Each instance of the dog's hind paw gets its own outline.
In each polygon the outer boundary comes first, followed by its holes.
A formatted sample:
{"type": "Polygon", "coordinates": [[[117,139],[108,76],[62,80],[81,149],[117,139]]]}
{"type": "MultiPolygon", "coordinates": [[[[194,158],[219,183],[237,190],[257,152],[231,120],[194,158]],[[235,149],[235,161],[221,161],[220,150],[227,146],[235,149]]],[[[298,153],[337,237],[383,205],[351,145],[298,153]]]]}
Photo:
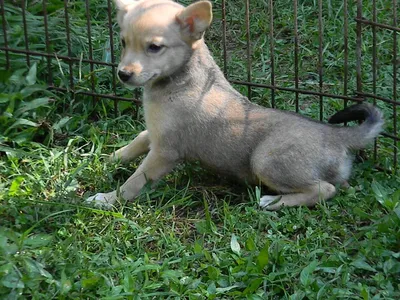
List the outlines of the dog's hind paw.
{"type": "Polygon", "coordinates": [[[278,202],[279,202],[282,197],[281,195],[271,196],[273,195],[266,195],[260,198],[260,204],[259,202],[260,207],[264,208],[268,210],[277,210],[281,207],[278,202]]]}
{"type": "Polygon", "coordinates": [[[114,191],[109,193],[97,193],[97,194],[86,199],[85,202],[86,204],[93,205],[96,207],[104,208],[107,209],[111,209],[117,198],[114,191]]]}

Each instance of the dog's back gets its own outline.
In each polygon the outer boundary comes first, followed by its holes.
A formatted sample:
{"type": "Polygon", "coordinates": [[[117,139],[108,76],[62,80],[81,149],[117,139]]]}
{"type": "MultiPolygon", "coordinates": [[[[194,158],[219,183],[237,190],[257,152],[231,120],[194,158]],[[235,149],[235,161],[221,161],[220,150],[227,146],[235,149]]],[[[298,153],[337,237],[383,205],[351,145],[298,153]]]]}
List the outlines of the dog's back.
{"type": "MultiPolygon", "coordinates": [[[[151,149],[143,163],[121,188],[121,193],[125,199],[133,199],[147,180],[156,180],[171,170],[180,160],[198,160],[213,168],[251,182],[260,182],[285,195],[278,196],[264,196],[259,204],[275,210],[282,205],[313,205],[322,199],[330,199],[336,192],[335,184],[344,182],[350,176],[351,164],[350,149],[362,148],[380,132],[383,123],[381,115],[375,108],[366,105],[349,108],[333,117],[332,122],[346,121],[363,116],[365,122],[360,126],[346,128],[320,123],[296,114],[260,107],[250,102],[231,87],[212,58],[202,37],[211,22],[212,15],[210,2],[199,1],[186,8],[167,0],[145,0],[130,2],[126,0],[115,0],[119,6],[119,20],[124,51],[119,66],[119,76],[126,85],[144,85],[144,108],[147,130],[127,147],[117,152],[115,156],[131,158],[145,149],[151,149]]],[[[109,198],[115,199],[116,191],[109,198]]]]}

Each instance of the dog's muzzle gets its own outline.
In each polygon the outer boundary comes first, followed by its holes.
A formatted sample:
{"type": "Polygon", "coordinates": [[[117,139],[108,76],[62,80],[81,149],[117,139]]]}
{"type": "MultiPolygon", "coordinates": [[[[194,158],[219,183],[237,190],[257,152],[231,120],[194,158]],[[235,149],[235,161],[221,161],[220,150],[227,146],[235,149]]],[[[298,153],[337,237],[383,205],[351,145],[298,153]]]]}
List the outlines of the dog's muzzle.
{"type": "Polygon", "coordinates": [[[118,77],[119,77],[121,81],[125,83],[125,82],[129,81],[130,77],[131,78],[133,74],[134,73],[122,70],[119,70],[118,73],[118,77]]]}

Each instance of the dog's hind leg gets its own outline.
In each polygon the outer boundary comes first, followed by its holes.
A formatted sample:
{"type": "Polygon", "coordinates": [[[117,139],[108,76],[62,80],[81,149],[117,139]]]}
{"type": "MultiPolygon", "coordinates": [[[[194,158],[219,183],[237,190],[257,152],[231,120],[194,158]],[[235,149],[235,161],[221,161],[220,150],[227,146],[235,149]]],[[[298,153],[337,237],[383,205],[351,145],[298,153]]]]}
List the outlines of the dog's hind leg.
{"type": "Polygon", "coordinates": [[[273,196],[268,195],[261,197],[260,202],[260,206],[268,210],[279,210],[283,206],[287,206],[291,207],[296,206],[313,206],[320,201],[328,200],[336,194],[336,190],[335,186],[325,181],[321,181],[305,189],[304,188],[302,192],[296,193],[273,196]]]}
{"type": "Polygon", "coordinates": [[[112,161],[121,161],[122,163],[126,163],[149,151],[150,142],[147,129],[140,133],[132,142],[116,151],[110,155],[109,160],[112,161]]]}

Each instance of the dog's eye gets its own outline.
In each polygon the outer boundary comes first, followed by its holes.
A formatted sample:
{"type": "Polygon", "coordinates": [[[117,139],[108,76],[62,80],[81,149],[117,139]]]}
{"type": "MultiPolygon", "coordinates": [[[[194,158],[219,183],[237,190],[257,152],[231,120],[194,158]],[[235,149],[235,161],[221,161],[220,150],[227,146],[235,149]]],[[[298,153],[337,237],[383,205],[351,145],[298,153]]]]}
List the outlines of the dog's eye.
{"type": "Polygon", "coordinates": [[[161,46],[154,44],[150,44],[148,48],[148,52],[153,53],[157,53],[165,46],[161,46]]]}
{"type": "Polygon", "coordinates": [[[125,39],[122,38],[121,40],[121,44],[124,49],[126,45],[125,39]]]}

